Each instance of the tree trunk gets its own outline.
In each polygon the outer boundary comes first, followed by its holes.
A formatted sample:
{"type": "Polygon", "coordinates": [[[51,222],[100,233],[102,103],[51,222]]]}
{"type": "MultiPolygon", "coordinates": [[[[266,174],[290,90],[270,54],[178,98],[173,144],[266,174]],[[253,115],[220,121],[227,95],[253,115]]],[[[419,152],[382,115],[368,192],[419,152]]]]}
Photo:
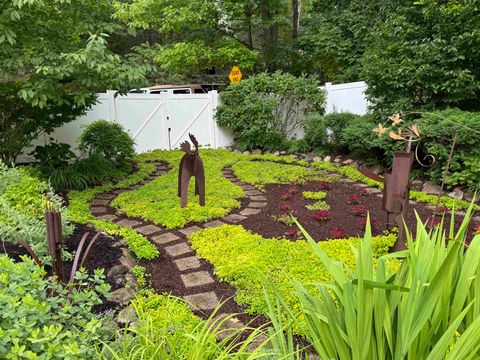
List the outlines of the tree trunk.
{"type": "Polygon", "coordinates": [[[292,0],[292,39],[294,40],[298,37],[299,27],[301,8],[301,0],[292,0]]]}
{"type": "Polygon", "coordinates": [[[275,16],[272,12],[269,6],[268,1],[262,1],[261,10],[261,16],[263,23],[269,25],[264,25],[263,32],[263,48],[267,70],[272,71],[276,71],[276,64],[270,59],[271,51],[278,41],[278,25],[274,21],[272,24],[272,18],[275,16]]]}

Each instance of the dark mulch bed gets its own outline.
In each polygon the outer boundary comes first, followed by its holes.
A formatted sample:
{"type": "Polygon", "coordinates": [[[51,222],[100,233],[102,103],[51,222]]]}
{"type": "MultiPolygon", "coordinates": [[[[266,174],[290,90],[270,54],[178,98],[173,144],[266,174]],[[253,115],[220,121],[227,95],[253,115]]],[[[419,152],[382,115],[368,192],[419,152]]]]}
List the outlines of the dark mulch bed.
{"type": "MultiPolygon", "coordinates": [[[[387,227],[387,219],[386,212],[382,210],[382,198],[374,194],[360,195],[361,187],[356,184],[340,182],[331,182],[329,190],[322,190],[322,182],[310,182],[302,186],[294,186],[298,191],[292,195],[290,199],[282,200],[282,195],[286,194],[292,185],[267,185],[265,193],[267,199],[267,206],[260,214],[250,217],[241,223],[246,228],[265,237],[281,237],[286,235],[287,230],[291,227],[274,220],[273,217],[292,213],[313,238],[318,241],[333,238],[330,234],[331,229],[338,228],[345,230],[347,236],[364,236],[364,225],[360,223],[362,217],[353,215],[352,210],[353,205],[347,203],[347,195],[357,195],[359,199],[359,204],[367,208],[375,225],[372,230],[374,235],[380,235],[387,227]],[[304,199],[302,195],[302,191],[326,191],[327,195],[324,201],[330,205],[331,218],[327,221],[319,221],[314,218],[315,211],[306,209],[306,205],[312,204],[316,201],[304,199]],[[285,210],[279,209],[286,204],[289,209],[285,210]]],[[[425,223],[432,215],[434,210],[427,204],[418,203],[414,205],[410,205],[408,218],[406,222],[410,229],[414,231],[417,223],[415,215],[415,210],[425,223]]],[[[480,223],[472,221],[469,228],[469,240],[480,223]]],[[[456,228],[461,223],[463,216],[455,215],[456,228]]],[[[451,215],[446,213],[445,218],[449,225],[451,215]]],[[[286,237],[294,241],[295,237],[287,235],[286,237]]]]}

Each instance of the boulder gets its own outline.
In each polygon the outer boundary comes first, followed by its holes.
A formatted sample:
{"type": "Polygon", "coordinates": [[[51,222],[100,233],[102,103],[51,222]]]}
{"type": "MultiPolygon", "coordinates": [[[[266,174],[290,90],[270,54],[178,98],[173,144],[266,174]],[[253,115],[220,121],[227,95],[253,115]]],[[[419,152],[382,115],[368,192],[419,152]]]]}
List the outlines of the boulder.
{"type": "Polygon", "coordinates": [[[243,154],[245,155],[249,155],[252,153],[249,151],[244,151],[243,154]]]}
{"type": "Polygon", "coordinates": [[[341,161],[341,159],[340,158],[336,158],[332,161],[335,163],[340,163],[341,161]]]}
{"type": "Polygon", "coordinates": [[[239,151],[241,150],[235,149],[232,151],[237,154],[241,154],[243,152],[239,151]]]}
{"type": "Polygon", "coordinates": [[[438,195],[442,193],[441,188],[439,185],[436,185],[429,181],[428,181],[423,184],[423,186],[422,191],[428,194],[431,194],[438,195]]]}
{"type": "Polygon", "coordinates": [[[114,291],[108,295],[108,300],[122,304],[128,304],[129,301],[134,299],[135,297],[133,290],[127,287],[123,287],[114,291]]]}
{"type": "Polygon", "coordinates": [[[120,324],[127,324],[133,322],[137,319],[137,315],[135,310],[132,306],[128,306],[123,309],[118,313],[116,321],[120,324]]]}
{"type": "MultiPolygon", "coordinates": [[[[473,199],[475,195],[474,193],[470,192],[464,192],[464,200],[469,201],[467,202],[471,202],[473,199]]],[[[477,195],[476,199],[478,202],[479,198],[479,195],[477,195]]]]}
{"type": "Polygon", "coordinates": [[[343,160],[342,165],[350,165],[355,161],[351,159],[348,159],[344,161],[343,160]]]}
{"type": "Polygon", "coordinates": [[[323,158],[319,156],[314,156],[312,160],[312,161],[317,162],[322,162],[323,160],[323,158]]]}
{"type": "Polygon", "coordinates": [[[371,171],[378,175],[381,174],[383,174],[385,170],[383,166],[379,164],[376,165],[371,168],[371,171]]]}
{"type": "Polygon", "coordinates": [[[253,155],[260,155],[262,154],[262,150],[258,149],[254,149],[251,153],[253,155]]]}
{"type": "Polygon", "coordinates": [[[358,161],[354,161],[349,165],[352,167],[356,169],[358,169],[360,167],[360,163],[358,161]]]}
{"type": "Polygon", "coordinates": [[[109,270],[107,274],[107,278],[112,279],[114,279],[122,276],[129,271],[128,267],[124,265],[117,265],[115,266],[114,266],[109,270]]]}
{"type": "Polygon", "coordinates": [[[325,156],[323,159],[323,161],[328,162],[330,162],[332,159],[333,158],[329,155],[325,156]]]}
{"type": "Polygon", "coordinates": [[[461,188],[455,187],[452,192],[448,193],[448,196],[459,200],[463,199],[464,194],[461,188]]]}
{"type": "Polygon", "coordinates": [[[306,154],[305,154],[304,158],[306,159],[304,160],[311,161],[314,159],[315,155],[312,153],[308,153],[306,154]]]}
{"type": "Polygon", "coordinates": [[[279,151],[275,151],[273,154],[273,155],[278,156],[280,155],[280,152],[279,151]]]}
{"type": "Polygon", "coordinates": [[[280,153],[278,154],[282,155],[286,155],[287,153],[287,151],[280,151],[280,153]]]}

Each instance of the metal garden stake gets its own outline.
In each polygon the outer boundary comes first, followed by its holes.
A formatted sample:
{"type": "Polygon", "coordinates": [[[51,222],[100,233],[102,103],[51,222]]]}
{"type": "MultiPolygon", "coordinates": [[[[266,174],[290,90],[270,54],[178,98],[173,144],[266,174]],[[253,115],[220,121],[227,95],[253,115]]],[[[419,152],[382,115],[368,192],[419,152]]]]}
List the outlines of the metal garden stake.
{"type": "Polygon", "coordinates": [[[181,207],[183,208],[187,207],[188,189],[189,182],[191,177],[195,177],[195,195],[199,195],[199,202],[201,206],[205,206],[205,176],[203,163],[199,155],[198,146],[198,142],[193,134],[189,134],[190,139],[195,147],[195,150],[192,150],[189,142],[185,141],[180,145],[181,148],[185,153],[180,162],[178,181],[178,195],[181,199],[181,207]]]}

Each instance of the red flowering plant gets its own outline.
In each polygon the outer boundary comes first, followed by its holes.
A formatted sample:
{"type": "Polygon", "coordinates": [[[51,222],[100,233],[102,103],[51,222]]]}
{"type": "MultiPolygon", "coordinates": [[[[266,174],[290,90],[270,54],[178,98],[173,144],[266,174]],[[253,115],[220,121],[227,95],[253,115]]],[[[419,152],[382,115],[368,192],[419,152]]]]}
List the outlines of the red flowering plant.
{"type": "Polygon", "coordinates": [[[353,195],[348,195],[346,199],[348,204],[359,204],[360,200],[358,196],[351,194],[353,195]]]}
{"type": "Polygon", "coordinates": [[[330,211],[326,210],[319,210],[314,213],[314,218],[319,221],[326,221],[330,220],[331,215],[332,215],[330,211]]]}
{"type": "Polygon", "coordinates": [[[340,228],[336,227],[338,228],[332,228],[330,231],[330,235],[331,237],[336,239],[341,238],[346,238],[347,236],[346,232],[344,229],[340,228]]]}
{"type": "Polygon", "coordinates": [[[354,205],[356,206],[352,206],[352,213],[356,216],[366,216],[368,211],[368,210],[365,206],[361,205],[354,205]]]}
{"type": "MultiPolygon", "coordinates": [[[[366,227],[367,222],[367,218],[365,217],[363,217],[358,220],[358,225],[360,229],[364,230],[366,227]]],[[[373,229],[375,227],[377,222],[376,221],[375,219],[370,219],[370,224],[373,229]]]]}
{"type": "Polygon", "coordinates": [[[287,204],[280,204],[278,207],[279,210],[282,211],[289,211],[291,210],[289,205],[287,204]]]}
{"type": "Polygon", "coordinates": [[[288,229],[287,230],[285,233],[286,236],[289,237],[295,237],[299,236],[300,233],[298,229],[293,227],[288,229]]]}

